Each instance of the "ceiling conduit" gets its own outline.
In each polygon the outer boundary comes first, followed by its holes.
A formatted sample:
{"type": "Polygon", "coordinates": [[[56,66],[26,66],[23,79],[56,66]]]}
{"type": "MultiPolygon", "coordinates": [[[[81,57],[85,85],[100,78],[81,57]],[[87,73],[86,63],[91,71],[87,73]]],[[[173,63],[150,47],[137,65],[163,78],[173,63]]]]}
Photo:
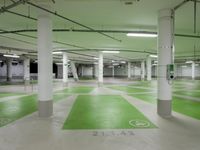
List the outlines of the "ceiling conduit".
{"type": "MultiPolygon", "coordinates": [[[[140,33],[153,34],[157,34],[157,32],[141,31],[129,31],[125,30],[127,31],[123,30],[92,30],[94,31],[83,29],[53,29],[53,32],[97,32],[112,33],[125,33],[123,34],[132,33],[140,33]]],[[[5,31],[1,31],[0,34],[18,33],[29,32],[37,32],[37,29],[28,29],[26,30],[19,30],[5,31]]],[[[175,33],[175,36],[180,37],[195,38],[200,38],[200,36],[199,35],[195,35],[181,34],[175,33]]],[[[34,38],[36,38],[35,36],[34,38]]]]}
{"type": "MultiPolygon", "coordinates": [[[[82,24],[78,22],[68,18],[61,15],[56,12],[54,12],[44,8],[32,3],[27,1],[26,3],[36,8],[40,9],[56,16],[63,19],[71,22],[85,28],[90,30],[93,31],[94,29],[85,25],[82,24]]],[[[122,41],[116,38],[101,32],[96,32],[102,35],[112,39],[119,42],[123,42],[122,41]]]]}

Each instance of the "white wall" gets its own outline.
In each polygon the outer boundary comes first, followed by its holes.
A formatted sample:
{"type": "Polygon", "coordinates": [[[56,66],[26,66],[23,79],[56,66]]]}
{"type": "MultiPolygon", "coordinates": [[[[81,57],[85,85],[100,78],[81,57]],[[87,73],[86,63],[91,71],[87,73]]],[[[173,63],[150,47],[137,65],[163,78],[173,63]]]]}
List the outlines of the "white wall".
{"type": "Polygon", "coordinates": [[[91,67],[87,66],[89,67],[86,66],[82,66],[82,70],[83,68],[82,72],[82,76],[93,76],[93,71],[94,67],[89,66],[91,67]]]}

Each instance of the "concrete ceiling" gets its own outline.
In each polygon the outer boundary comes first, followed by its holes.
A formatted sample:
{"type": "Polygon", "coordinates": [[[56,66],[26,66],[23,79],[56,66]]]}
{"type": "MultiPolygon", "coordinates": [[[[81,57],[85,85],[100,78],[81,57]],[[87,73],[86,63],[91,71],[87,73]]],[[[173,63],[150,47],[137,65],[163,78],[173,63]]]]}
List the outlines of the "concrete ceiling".
{"type": "MultiPolygon", "coordinates": [[[[112,30],[119,31],[148,31],[157,32],[157,22],[158,10],[165,8],[173,8],[184,0],[55,0],[55,4],[50,0],[44,0],[52,6],[52,11],[56,11],[59,14],[66,17],[97,30],[104,30],[108,31],[112,30]],[[127,1],[132,3],[132,5],[124,5],[127,1]]],[[[70,22],[52,15],[54,29],[70,29],[70,32],[53,32],[54,42],[53,46],[55,50],[59,49],[76,50],[76,54],[69,53],[71,58],[78,60],[82,57],[86,58],[90,57],[78,55],[79,54],[86,54],[93,56],[98,56],[98,50],[105,49],[112,49],[121,50],[120,54],[110,55],[104,56],[109,59],[124,60],[133,60],[144,59],[150,54],[145,52],[157,53],[157,38],[139,38],[127,37],[125,33],[117,33],[113,32],[109,33],[104,33],[122,41],[121,42],[102,35],[98,33],[82,32],[73,32],[73,30],[86,30],[82,27],[70,22]],[[86,49],[92,49],[89,51],[86,49]]],[[[194,2],[188,2],[176,11],[175,20],[175,32],[179,34],[200,35],[200,3],[197,3],[197,18],[196,23],[198,32],[194,33],[194,2]]],[[[0,34],[0,46],[12,47],[26,49],[36,50],[36,45],[37,41],[34,37],[38,36],[36,32],[24,32],[16,34],[11,33],[7,34],[0,34]],[[25,35],[31,36],[32,37],[23,36],[25,35]]],[[[36,29],[37,25],[36,21],[5,12],[5,13],[0,14],[0,29],[8,31],[17,30],[29,30],[36,29]]],[[[195,58],[200,58],[200,38],[179,37],[175,36],[175,55],[177,58],[183,56],[195,56],[195,58]]],[[[11,11],[37,18],[38,9],[26,4],[21,4],[9,10],[11,11]]],[[[12,0],[6,0],[6,6],[11,4],[12,0]]],[[[0,7],[4,6],[4,1],[1,0],[0,7]]],[[[32,3],[37,4],[38,0],[31,0],[32,3]]]]}

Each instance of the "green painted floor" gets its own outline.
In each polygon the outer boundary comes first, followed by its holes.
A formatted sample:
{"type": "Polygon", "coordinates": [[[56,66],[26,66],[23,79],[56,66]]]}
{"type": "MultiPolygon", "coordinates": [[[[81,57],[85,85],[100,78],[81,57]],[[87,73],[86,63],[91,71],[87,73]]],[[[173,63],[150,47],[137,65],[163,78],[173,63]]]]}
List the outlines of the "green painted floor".
{"type": "Polygon", "coordinates": [[[18,96],[23,95],[25,94],[19,93],[11,93],[5,92],[1,92],[0,94],[0,98],[9,97],[14,96],[18,96]]]}
{"type": "MultiPolygon", "coordinates": [[[[123,91],[125,91],[128,95],[138,99],[152,104],[156,104],[157,102],[157,96],[156,92],[152,92],[153,91],[157,91],[155,90],[157,89],[155,81],[149,82],[147,82],[143,81],[143,82],[135,84],[136,85],[131,85],[127,87],[121,86],[109,87],[108,85],[109,88],[118,90],[123,91]],[[134,87],[141,87],[149,88],[149,90],[142,90],[144,89],[139,90],[135,88],[134,87]],[[137,94],[137,92],[151,92],[153,93],[151,93],[137,94]],[[130,88],[130,86],[131,86],[134,88],[130,88]]],[[[173,111],[183,114],[196,119],[200,120],[200,102],[194,101],[186,98],[182,98],[174,96],[173,95],[173,99],[172,103],[173,107],[173,111]]],[[[175,81],[173,82],[173,86],[172,88],[174,92],[172,93],[183,96],[188,96],[192,98],[199,98],[200,100],[200,82],[198,81],[189,81],[191,80],[185,81],[175,81]]]]}
{"type": "MultiPolygon", "coordinates": [[[[189,100],[182,98],[178,98],[180,97],[173,96],[172,105],[173,111],[177,112],[190,117],[200,120],[200,102],[189,100]]],[[[156,105],[157,101],[157,99],[156,95],[151,94],[137,95],[131,94],[129,95],[135,98],[139,98],[137,99],[142,100],[149,103],[154,104],[156,105]]]]}
{"type": "Polygon", "coordinates": [[[128,93],[132,93],[147,92],[152,92],[155,90],[153,89],[151,90],[139,88],[130,86],[109,86],[109,88],[116,90],[122,91],[128,93]]]}
{"type": "MultiPolygon", "coordinates": [[[[21,97],[16,99],[12,99],[7,101],[0,102],[0,127],[4,126],[19,119],[36,111],[37,111],[37,95],[33,94],[35,95],[31,95],[23,96],[21,97]]],[[[65,93],[63,94],[58,93],[54,93],[53,98],[54,102],[56,102],[68,97],[69,95],[65,93]]],[[[10,96],[9,94],[8,96],[10,96]]]]}
{"type": "Polygon", "coordinates": [[[94,88],[94,87],[78,86],[80,87],[73,87],[67,88],[64,90],[60,92],[69,93],[78,93],[76,94],[81,93],[86,93],[86,94],[91,92],[94,88]]]}
{"type": "Polygon", "coordinates": [[[64,124],[63,129],[123,129],[144,128],[155,128],[156,126],[152,123],[139,111],[132,105],[126,101],[123,97],[116,95],[99,95],[95,96],[87,95],[81,95],[79,96],[78,96],[73,106],[69,115],[64,124]]]}

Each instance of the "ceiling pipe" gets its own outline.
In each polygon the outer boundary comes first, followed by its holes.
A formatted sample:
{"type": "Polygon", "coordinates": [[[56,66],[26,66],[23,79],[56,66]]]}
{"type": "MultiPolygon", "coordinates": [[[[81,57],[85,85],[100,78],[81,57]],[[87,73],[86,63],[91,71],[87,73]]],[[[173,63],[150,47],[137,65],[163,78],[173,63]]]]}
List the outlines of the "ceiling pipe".
{"type": "MultiPolygon", "coordinates": [[[[27,37],[34,39],[37,39],[37,37],[24,34],[22,34],[18,32],[11,32],[4,30],[0,29],[1,32],[0,33],[5,32],[6,33],[10,33],[22,36],[27,37]]],[[[54,43],[61,44],[67,46],[69,46],[77,48],[82,48],[87,49],[87,48],[80,46],[76,45],[63,42],[57,41],[53,41],[54,43]]],[[[37,30],[33,31],[36,32],[37,32],[37,30]]],[[[26,43],[26,41],[23,42],[26,43]]],[[[17,40],[19,39],[14,39],[17,40]]]]}
{"type": "MultiPolygon", "coordinates": [[[[133,31],[117,30],[92,30],[94,31],[83,29],[53,29],[53,32],[98,32],[113,33],[125,33],[123,34],[132,33],[142,33],[153,34],[157,34],[157,32],[141,31],[133,31]]],[[[30,32],[37,32],[37,30],[35,29],[29,29],[27,30],[21,30],[5,31],[5,30],[3,31],[1,30],[0,34],[4,34],[15,33],[19,34],[17,33],[30,32]]],[[[195,35],[181,34],[176,34],[175,32],[175,36],[180,37],[195,38],[200,38],[200,36],[199,35],[195,35]]],[[[79,48],[83,48],[84,47],[80,47],[79,45],[79,48]]],[[[28,34],[27,36],[29,36],[28,34]]],[[[35,36],[34,38],[36,38],[35,36]]],[[[76,47],[78,48],[78,46],[76,47]]]]}
{"type": "Polygon", "coordinates": [[[194,34],[196,34],[196,24],[197,10],[197,1],[194,1],[194,34]]]}
{"type": "Polygon", "coordinates": [[[23,52],[21,51],[29,53],[31,52],[35,52],[35,50],[29,49],[16,48],[12,47],[0,46],[0,49],[9,50],[10,50],[18,51],[23,52]]]}
{"type": "Polygon", "coordinates": [[[10,9],[15,7],[21,4],[24,4],[30,0],[19,0],[15,2],[14,2],[11,4],[10,5],[1,7],[0,12],[0,14],[5,12],[10,9]]]}
{"type": "Polygon", "coordinates": [[[15,12],[8,10],[6,10],[6,12],[12,14],[26,18],[31,19],[35,21],[37,21],[37,19],[33,17],[26,15],[15,12]]]}
{"type": "Polygon", "coordinates": [[[184,1],[177,5],[173,8],[175,11],[184,5],[191,0],[184,0],[184,1]]]}
{"type": "MultiPolygon", "coordinates": [[[[68,18],[61,15],[56,12],[54,12],[44,8],[32,3],[27,1],[26,3],[36,8],[40,9],[56,16],[63,19],[71,22],[85,28],[93,31],[94,29],[85,25],[82,24],[78,22],[68,18]]],[[[102,35],[112,39],[119,42],[123,42],[122,41],[116,38],[101,32],[96,32],[102,35]]]]}

